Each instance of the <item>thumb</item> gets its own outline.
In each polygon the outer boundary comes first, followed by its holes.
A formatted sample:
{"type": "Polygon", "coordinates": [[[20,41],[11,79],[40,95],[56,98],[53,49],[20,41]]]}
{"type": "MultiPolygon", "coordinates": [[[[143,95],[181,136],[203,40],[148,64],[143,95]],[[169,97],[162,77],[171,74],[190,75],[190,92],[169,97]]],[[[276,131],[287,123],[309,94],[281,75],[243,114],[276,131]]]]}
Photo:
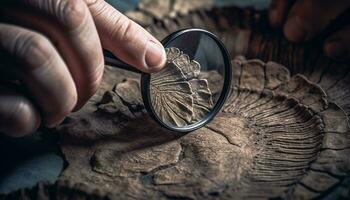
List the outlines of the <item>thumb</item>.
{"type": "Polygon", "coordinates": [[[155,72],[160,70],[164,66],[166,59],[164,47],[162,46],[160,42],[139,25],[122,14],[113,7],[104,1],[100,0],[86,0],[92,15],[102,43],[102,46],[110,51],[123,61],[145,72],[155,72]]]}

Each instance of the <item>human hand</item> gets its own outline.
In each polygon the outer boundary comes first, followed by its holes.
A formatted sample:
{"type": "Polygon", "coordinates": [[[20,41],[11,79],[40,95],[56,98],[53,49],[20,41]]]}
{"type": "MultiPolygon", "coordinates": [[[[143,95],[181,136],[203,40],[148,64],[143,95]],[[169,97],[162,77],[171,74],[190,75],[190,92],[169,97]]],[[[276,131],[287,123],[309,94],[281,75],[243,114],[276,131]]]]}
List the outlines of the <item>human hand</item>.
{"type": "MultiPolygon", "coordinates": [[[[335,19],[341,14],[350,8],[350,0],[272,0],[272,2],[269,11],[269,16],[270,24],[274,27],[279,27],[283,26],[283,32],[287,39],[293,42],[302,42],[310,40],[324,30],[335,19]]],[[[331,34],[324,42],[324,51],[329,57],[340,60],[349,59],[350,57],[350,24],[348,20],[345,25],[339,30],[331,34]]]]}
{"type": "Polygon", "coordinates": [[[16,137],[32,133],[42,124],[48,127],[53,127],[57,125],[73,110],[79,109],[97,90],[103,74],[104,63],[101,45],[116,55],[122,60],[144,72],[152,72],[159,71],[165,63],[165,51],[161,44],[145,30],[102,0],[6,0],[0,3],[0,132],[16,137]],[[17,85],[24,89],[19,90],[18,87],[8,87],[9,83],[17,85]]]}

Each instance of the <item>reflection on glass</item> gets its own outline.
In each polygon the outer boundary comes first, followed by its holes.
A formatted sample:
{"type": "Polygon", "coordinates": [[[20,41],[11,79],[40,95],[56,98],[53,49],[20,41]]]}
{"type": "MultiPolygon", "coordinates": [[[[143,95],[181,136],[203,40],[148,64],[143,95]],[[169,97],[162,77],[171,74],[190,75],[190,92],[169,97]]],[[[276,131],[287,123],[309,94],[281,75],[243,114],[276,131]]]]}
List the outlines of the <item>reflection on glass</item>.
{"type": "MultiPolygon", "coordinates": [[[[201,120],[210,112],[214,105],[212,92],[207,79],[209,76],[208,72],[201,72],[201,66],[197,61],[191,60],[189,56],[176,47],[172,47],[170,48],[166,48],[167,58],[167,62],[165,68],[161,71],[151,76],[151,102],[155,111],[155,112],[162,121],[171,126],[182,127],[193,124],[201,120]]],[[[221,76],[218,73],[214,74],[221,76]]]]}
{"type": "MultiPolygon", "coordinates": [[[[159,124],[166,128],[183,133],[197,129],[203,126],[212,119],[220,110],[228,94],[230,85],[231,73],[228,54],[223,45],[216,36],[207,31],[199,29],[186,29],[172,33],[162,41],[166,51],[167,60],[166,65],[160,72],[151,74],[143,73],[141,79],[142,91],[142,96],[146,109],[159,124]]],[[[113,56],[110,52],[104,52],[106,63],[126,69],[132,68],[113,56]]]]}

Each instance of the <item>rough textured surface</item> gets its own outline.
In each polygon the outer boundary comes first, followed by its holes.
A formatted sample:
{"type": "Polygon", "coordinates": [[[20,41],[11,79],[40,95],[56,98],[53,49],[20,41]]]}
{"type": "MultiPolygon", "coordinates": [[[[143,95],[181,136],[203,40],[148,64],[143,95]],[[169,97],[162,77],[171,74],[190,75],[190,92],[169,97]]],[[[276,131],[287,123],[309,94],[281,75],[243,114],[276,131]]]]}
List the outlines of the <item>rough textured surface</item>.
{"type": "MultiPolygon", "coordinates": [[[[250,8],[242,9],[234,7],[224,7],[222,8],[200,9],[190,10],[187,15],[176,15],[175,17],[169,16],[159,20],[154,17],[149,22],[145,21],[141,18],[134,19],[140,23],[154,35],[159,39],[162,39],[170,33],[179,29],[188,28],[202,28],[211,31],[220,37],[230,53],[232,59],[240,54],[253,59],[258,58],[265,62],[274,61],[283,64],[293,74],[302,74],[312,82],[316,83],[323,88],[331,100],[343,108],[349,116],[350,112],[350,89],[348,86],[350,83],[350,61],[344,61],[341,62],[329,59],[323,54],[322,41],[326,35],[321,35],[313,40],[305,44],[295,44],[288,42],[280,31],[271,29],[268,24],[267,11],[257,11],[250,8]]],[[[335,24],[339,24],[350,20],[350,12],[345,12],[335,24]]]]}
{"type": "MultiPolygon", "coordinates": [[[[69,164],[60,179],[84,184],[81,190],[90,191],[98,190],[100,194],[107,194],[110,199],[151,199],[202,199],[278,198],[349,198],[349,151],[350,143],[348,119],[350,105],[348,96],[348,62],[335,62],[322,55],[321,49],[313,42],[304,46],[289,43],[277,32],[272,32],[266,25],[266,13],[259,13],[250,9],[230,8],[191,11],[186,15],[166,16],[160,19],[147,12],[149,19],[141,22],[160,39],[174,30],[186,27],[195,27],[204,28],[215,32],[222,38],[233,57],[239,54],[243,54],[250,58],[259,58],[267,62],[238,57],[233,62],[233,82],[231,86],[231,94],[222,112],[209,124],[201,129],[183,136],[172,133],[160,128],[146,115],[138,91],[137,75],[107,68],[102,89],[84,109],[72,115],[58,131],[62,136],[61,144],[63,152],[69,164]],[[275,63],[268,60],[276,61],[282,65],[275,63]],[[129,95],[129,89],[133,95],[129,95]]],[[[15,194],[29,195],[34,191],[20,191],[15,194]]],[[[69,190],[75,192],[76,185],[72,184],[69,190]]]]}
{"type": "Polygon", "coordinates": [[[161,20],[167,17],[171,17],[172,18],[176,17],[180,15],[184,15],[188,14],[192,10],[193,10],[205,7],[209,8],[213,4],[213,0],[190,0],[192,1],[184,0],[164,0],[160,1],[156,0],[142,0],[136,10],[126,13],[127,16],[142,25],[145,25],[153,23],[153,18],[161,20]]]}
{"type": "Polygon", "coordinates": [[[140,102],[138,82],[131,78],[118,83],[113,89],[106,92],[99,104],[89,104],[91,112],[83,112],[72,115],[70,120],[58,130],[63,136],[61,145],[69,165],[62,175],[61,179],[85,184],[89,190],[99,189],[103,193],[109,194],[112,199],[121,197],[126,199],[149,198],[167,199],[178,198],[200,199],[205,198],[222,198],[227,199],[238,198],[302,198],[321,197],[327,194],[346,177],[350,167],[349,159],[347,157],[350,145],[349,128],[346,115],[337,105],[329,101],[324,91],[301,75],[290,76],[286,68],[273,62],[264,63],[258,60],[247,60],[240,57],[233,61],[234,81],[231,86],[231,95],[222,112],[208,125],[201,129],[179,137],[175,134],[160,128],[147,116],[140,102]],[[136,95],[124,97],[130,89],[136,95]]]}
{"type": "Polygon", "coordinates": [[[4,194],[0,194],[0,199],[3,200],[26,199],[44,199],[42,200],[51,199],[68,199],[91,200],[105,200],[110,199],[108,194],[103,194],[98,190],[90,190],[92,191],[87,190],[84,184],[74,184],[68,181],[58,181],[53,184],[46,182],[42,182],[38,184],[34,187],[30,189],[21,189],[6,195],[4,194]]]}
{"type": "Polygon", "coordinates": [[[150,97],[151,101],[150,103],[153,107],[157,116],[165,123],[171,126],[182,127],[193,124],[199,121],[209,113],[213,106],[213,102],[212,93],[209,87],[210,83],[207,79],[198,77],[201,73],[201,66],[196,60],[190,60],[189,56],[185,54],[178,48],[173,47],[171,48],[166,48],[167,61],[165,66],[161,71],[151,75],[150,86],[150,97]]]}

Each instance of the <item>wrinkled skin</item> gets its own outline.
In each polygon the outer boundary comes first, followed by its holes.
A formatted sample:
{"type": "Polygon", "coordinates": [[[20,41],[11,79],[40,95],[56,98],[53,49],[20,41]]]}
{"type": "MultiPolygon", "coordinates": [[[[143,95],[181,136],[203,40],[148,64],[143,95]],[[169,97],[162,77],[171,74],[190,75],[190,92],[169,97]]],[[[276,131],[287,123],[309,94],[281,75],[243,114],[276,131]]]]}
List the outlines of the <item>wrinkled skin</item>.
{"type": "MultiPolygon", "coordinates": [[[[350,0],[339,0],[335,1],[329,0],[272,0],[269,11],[269,18],[271,26],[276,27],[282,27],[285,37],[293,42],[304,42],[308,41],[320,34],[338,17],[345,12],[349,12],[350,4],[350,0]]],[[[350,58],[350,28],[349,19],[345,19],[345,24],[340,29],[330,33],[326,38],[324,42],[324,52],[330,57],[339,60],[345,60],[350,58]]]]}
{"type": "Polygon", "coordinates": [[[1,1],[0,6],[0,131],[10,136],[17,137],[33,133],[40,125],[51,127],[58,125],[69,113],[80,108],[98,89],[103,74],[104,64],[102,48],[108,49],[122,60],[145,72],[152,72],[159,71],[165,63],[165,51],[161,44],[152,36],[140,26],[123,15],[103,0],[17,0],[13,1],[1,1]]]}

